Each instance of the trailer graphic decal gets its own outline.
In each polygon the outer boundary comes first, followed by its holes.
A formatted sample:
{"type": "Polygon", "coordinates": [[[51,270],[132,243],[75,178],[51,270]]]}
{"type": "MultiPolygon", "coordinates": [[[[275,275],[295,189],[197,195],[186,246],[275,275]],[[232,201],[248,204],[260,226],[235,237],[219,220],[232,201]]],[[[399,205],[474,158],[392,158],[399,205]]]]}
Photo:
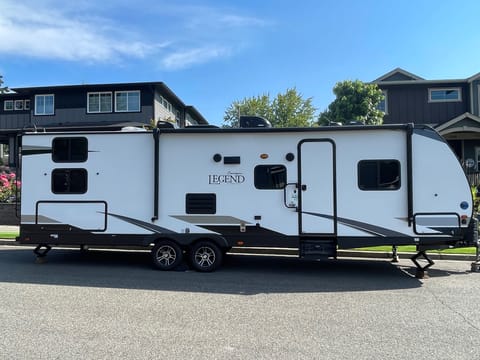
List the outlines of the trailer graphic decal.
{"type": "Polygon", "coordinates": [[[117,218],[129,223],[151,231],[155,233],[175,233],[175,232],[165,228],[158,226],[152,224],[147,222],[142,221],[132,218],[121,215],[110,213],[106,214],[108,215],[117,218]]]}
{"type": "Polygon", "coordinates": [[[240,224],[247,225],[251,223],[231,216],[213,216],[191,215],[171,215],[171,217],[183,221],[197,225],[201,224],[208,225],[218,224],[219,225],[242,225],[240,224]]]}
{"type": "MultiPolygon", "coordinates": [[[[355,220],[340,217],[336,217],[337,222],[344,225],[363,231],[376,236],[387,237],[406,237],[406,235],[398,232],[393,231],[389,229],[366,223],[355,220]]],[[[303,212],[301,213],[316,216],[332,220],[335,218],[330,215],[314,213],[310,212],[303,212]]]]}

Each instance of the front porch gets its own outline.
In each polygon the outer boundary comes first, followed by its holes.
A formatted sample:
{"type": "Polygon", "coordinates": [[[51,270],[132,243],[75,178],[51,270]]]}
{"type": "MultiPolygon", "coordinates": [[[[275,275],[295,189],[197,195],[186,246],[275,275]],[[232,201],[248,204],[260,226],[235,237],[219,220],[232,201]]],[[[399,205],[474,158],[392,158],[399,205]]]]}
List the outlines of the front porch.
{"type": "Polygon", "coordinates": [[[435,127],[441,136],[445,138],[452,148],[461,163],[469,182],[473,186],[480,186],[480,117],[469,113],[465,113],[447,122],[435,127]]]}

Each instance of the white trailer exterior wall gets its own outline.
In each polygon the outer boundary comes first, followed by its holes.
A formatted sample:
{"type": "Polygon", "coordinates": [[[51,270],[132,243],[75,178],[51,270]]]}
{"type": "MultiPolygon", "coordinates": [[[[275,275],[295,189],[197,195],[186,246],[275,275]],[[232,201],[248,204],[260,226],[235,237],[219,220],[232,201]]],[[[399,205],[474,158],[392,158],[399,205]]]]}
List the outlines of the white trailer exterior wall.
{"type": "Polygon", "coordinates": [[[383,126],[304,129],[163,129],[150,132],[80,133],[46,133],[25,134],[22,139],[22,171],[21,242],[47,245],[64,244],[140,245],[149,246],[161,240],[167,239],[188,251],[198,241],[212,241],[225,250],[233,246],[297,247],[305,255],[319,243],[346,248],[379,245],[415,244],[422,246],[460,245],[471,237],[469,227],[472,216],[473,202],[468,183],[457,159],[442,138],[429,128],[408,126],[383,126]],[[59,151],[71,151],[76,138],[85,139],[88,155],[70,160],[55,156],[55,138],[63,147],[59,151]],[[71,191],[67,185],[77,176],[84,177],[82,191],[71,191]]]}

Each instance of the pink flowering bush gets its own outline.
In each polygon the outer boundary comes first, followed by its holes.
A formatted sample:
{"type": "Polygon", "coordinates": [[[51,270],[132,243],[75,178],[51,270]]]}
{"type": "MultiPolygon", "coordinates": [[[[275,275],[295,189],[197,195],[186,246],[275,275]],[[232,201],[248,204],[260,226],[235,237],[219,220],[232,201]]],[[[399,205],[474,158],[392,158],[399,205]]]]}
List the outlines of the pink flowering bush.
{"type": "Polygon", "coordinates": [[[2,171],[0,174],[0,202],[16,202],[16,196],[17,192],[20,188],[21,184],[16,178],[16,174],[11,172],[6,172],[2,171]]]}

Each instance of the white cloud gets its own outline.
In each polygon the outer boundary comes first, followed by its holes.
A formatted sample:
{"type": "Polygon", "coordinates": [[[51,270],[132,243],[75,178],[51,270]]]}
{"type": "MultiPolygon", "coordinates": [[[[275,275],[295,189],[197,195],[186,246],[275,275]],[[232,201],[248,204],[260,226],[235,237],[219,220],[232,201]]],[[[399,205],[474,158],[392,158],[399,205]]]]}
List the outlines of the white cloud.
{"type": "Polygon", "coordinates": [[[186,68],[196,64],[204,63],[214,59],[227,56],[230,54],[231,50],[227,48],[208,46],[207,47],[190,49],[186,50],[180,50],[166,56],[162,59],[161,63],[162,67],[168,70],[177,70],[186,68]]]}
{"type": "Polygon", "coordinates": [[[43,9],[34,5],[28,6],[8,1],[1,1],[0,6],[0,53],[50,59],[57,59],[73,61],[99,62],[114,61],[127,57],[141,58],[159,49],[159,44],[151,44],[139,41],[135,41],[127,44],[118,34],[111,33],[110,29],[97,20],[81,20],[70,17],[58,10],[43,9]]]}
{"type": "Polygon", "coordinates": [[[193,7],[156,3],[145,6],[137,6],[136,2],[120,1],[114,3],[85,0],[79,0],[72,3],[59,0],[25,0],[21,2],[12,0],[0,0],[0,55],[26,56],[36,58],[93,63],[122,63],[134,59],[153,59],[165,70],[177,70],[229,56],[233,53],[231,44],[242,35],[242,29],[249,31],[253,28],[265,25],[262,20],[251,17],[242,16],[208,7],[193,7]]]}

